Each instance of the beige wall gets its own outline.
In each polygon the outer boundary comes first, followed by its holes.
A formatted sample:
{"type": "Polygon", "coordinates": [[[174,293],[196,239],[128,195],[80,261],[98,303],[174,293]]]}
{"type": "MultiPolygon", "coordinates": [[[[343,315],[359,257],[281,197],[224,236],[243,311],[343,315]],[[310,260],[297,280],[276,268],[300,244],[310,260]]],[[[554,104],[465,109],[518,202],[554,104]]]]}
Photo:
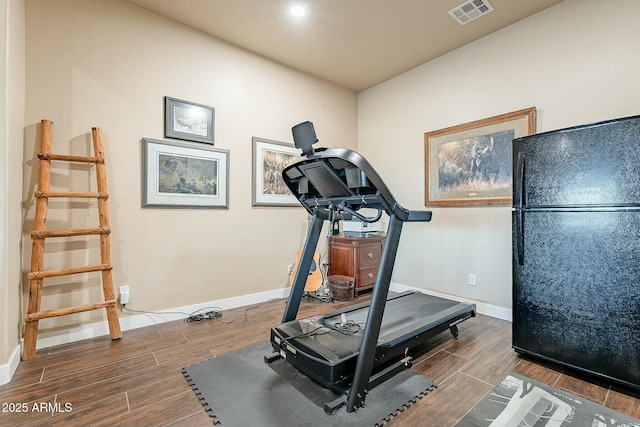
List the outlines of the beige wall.
{"type": "MultiPolygon", "coordinates": [[[[595,0],[567,0],[560,4],[386,82],[359,95],[358,150],[375,164],[398,199],[408,207],[416,209],[423,207],[424,165],[423,133],[533,106],[538,108],[538,132],[619,117],[640,114],[640,28],[636,21],[640,13],[640,2],[633,0],[606,2],[595,0]]],[[[405,227],[393,280],[397,283],[464,297],[511,309],[511,228],[509,207],[483,207],[479,208],[433,208],[433,221],[429,224],[409,224],[405,227]],[[469,272],[477,275],[477,287],[466,285],[469,272]]]]}
{"type": "MultiPolygon", "coordinates": [[[[26,103],[25,121],[4,111],[0,126],[0,186],[1,267],[0,364],[6,364],[18,344],[22,302],[17,281],[26,289],[36,170],[37,123],[45,117],[54,121],[54,147],[61,152],[87,152],[91,126],[104,129],[109,181],[115,285],[131,285],[131,308],[161,310],[284,287],[287,267],[300,242],[306,214],[299,208],[251,208],[251,136],[291,142],[289,127],[303,120],[313,120],[323,145],[358,149],[373,163],[402,204],[415,210],[423,207],[423,136],[425,132],[536,105],[540,131],[639,113],[640,30],[632,18],[640,13],[640,4],[634,0],[617,0],[614,5],[593,0],[568,0],[552,8],[358,95],[293,71],[116,0],[26,0],[26,97],[21,97],[20,41],[9,43],[18,60],[2,83],[4,106],[16,112],[26,103]],[[140,208],[140,137],[163,138],[162,98],[166,95],[216,106],[216,146],[231,150],[229,210],[153,210],[140,208]],[[17,272],[19,235],[23,231],[22,270],[17,272]],[[24,146],[6,142],[24,139],[24,146]]],[[[508,207],[483,208],[435,208],[431,224],[406,224],[393,281],[511,308],[510,211],[508,207]],[[477,288],[466,286],[468,272],[477,274],[477,288]]],[[[44,303],[55,306],[84,303],[100,295],[97,283],[80,276],[69,289],[54,285],[44,303]]],[[[97,248],[92,240],[83,240],[48,246],[48,260],[57,267],[88,260],[83,253],[97,248]]],[[[55,205],[50,212],[51,227],[69,222],[94,226],[94,207],[76,203],[71,215],[66,205],[55,205]]],[[[101,312],[43,321],[41,330],[65,333],[68,327],[104,320],[101,312]]],[[[57,169],[54,180],[68,186],[95,185],[76,169],[57,169]]],[[[2,37],[23,32],[19,17],[24,0],[3,0],[4,9],[18,18],[2,37]]]]}
{"type": "Polygon", "coordinates": [[[24,118],[24,60],[25,56],[24,35],[25,27],[24,22],[25,4],[24,0],[0,0],[0,16],[2,32],[0,36],[0,61],[2,65],[0,75],[0,153],[0,384],[7,381],[17,366],[18,344],[21,337],[20,286],[21,276],[20,253],[21,249],[21,193],[22,165],[20,161],[22,154],[21,142],[23,138],[24,118]]]}
{"type": "MultiPolygon", "coordinates": [[[[37,125],[42,118],[54,120],[54,152],[85,153],[90,143],[89,135],[92,125],[103,129],[107,166],[115,286],[130,285],[130,309],[158,311],[284,288],[288,284],[287,265],[293,263],[307,224],[303,208],[255,208],[251,206],[252,136],[292,143],[290,127],[302,121],[313,120],[322,145],[355,148],[357,136],[357,96],[353,92],[290,69],[118,0],[87,1],[83,0],[27,0],[26,131],[23,162],[25,182],[22,195],[25,207],[23,270],[28,270],[31,251],[29,233],[33,225],[34,209],[33,193],[37,180],[37,168],[34,161],[39,133],[37,125]],[[164,123],[163,96],[169,96],[215,107],[215,147],[230,150],[229,209],[141,209],[141,137],[163,139],[164,123]]],[[[99,281],[88,275],[71,278],[71,285],[63,287],[53,279],[42,304],[47,308],[88,303],[100,298],[99,281]]],[[[72,239],[67,243],[47,243],[46,261],[56,268],[98,263],[97,239],[72,239]]],[[[82,201],[69,204],[51,201],[48,228],[97,226],[96,206],[82,201]]],[[[81,166],[68,169],[58,167],[52,176],[52,187],[78,190],[95,187],[95,173],[89,178],[81,166]]],[[[40,322],[42,332],[64,332],[66,328],[105,319],[102,310],[40,322]]]]}

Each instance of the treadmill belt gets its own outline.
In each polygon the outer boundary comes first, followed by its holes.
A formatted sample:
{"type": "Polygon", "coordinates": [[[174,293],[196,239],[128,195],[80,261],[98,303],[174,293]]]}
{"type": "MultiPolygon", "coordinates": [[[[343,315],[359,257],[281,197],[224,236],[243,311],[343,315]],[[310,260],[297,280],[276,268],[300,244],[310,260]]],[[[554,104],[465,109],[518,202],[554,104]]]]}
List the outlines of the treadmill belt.
{"type": "MultiPolygon", "coordinates": [[[[378,345],[384,345],[402,338],[408,335],[413,335],[418,331],[427,330],[434,325],[445,322],[453,317],[462,309],[467,309],[470,305],[446,299],[420,293],[408,293],[388,300],[385,309],[378,341],[378,345]]],[[[350,320],[364,328],[368,316],[369,306],[352,311],[344,311],[347,321],[350,320]]],[[[335,325],[341,323],[341,314],[328,317],[326,315],[324,321],[325,325],[337,329],[335,325]]]]}

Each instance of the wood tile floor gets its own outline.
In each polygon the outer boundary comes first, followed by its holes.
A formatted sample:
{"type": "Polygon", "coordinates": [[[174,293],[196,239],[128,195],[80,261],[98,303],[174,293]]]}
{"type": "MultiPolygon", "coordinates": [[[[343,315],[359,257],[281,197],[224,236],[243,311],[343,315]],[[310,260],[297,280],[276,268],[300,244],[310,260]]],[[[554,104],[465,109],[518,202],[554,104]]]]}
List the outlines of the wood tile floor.
{"type": "MultiPolygon", "coordinates": [[[[0,426],[211,426],[212,422],[181,373],[182,367],[269,339],[269,327],[279,323],[285,306],[285,300],[275,300],[261,304],[225,311],[221,319],[196,322],[175,321],[124,332],[122,340],[112,341],[107,336],[40,350],[36,358],[20,364],[11,382],[0,387],[0,426]]],[[[509,372],[516,372],[584,397],[640,419],[640,393],[572,372],[556,366],[517,356],[511,347],[511,326],[509,322],[479,315],[460,324],[460,336],[454,340],[448,331],[434,338],[425,354],[417,358],[412,369],[437,382],[440,386],[389,422],[389,427],[428,426],[446,427],[454,425],[509,372]]],[[[348,303],[327,304],[304,298],[299,316],[306,316],[332,310],[348,303]]],[[[366,294],[357,300],[369,298],[366,294]]]]}

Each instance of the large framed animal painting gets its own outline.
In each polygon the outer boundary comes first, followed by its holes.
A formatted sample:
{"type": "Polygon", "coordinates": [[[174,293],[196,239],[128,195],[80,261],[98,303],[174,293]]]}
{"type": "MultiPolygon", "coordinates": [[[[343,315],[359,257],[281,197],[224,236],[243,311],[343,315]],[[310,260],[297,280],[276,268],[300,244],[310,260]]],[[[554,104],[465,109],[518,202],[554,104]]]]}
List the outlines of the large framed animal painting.
{"type": "Polygon", "coordinates": [[[424,137],[425,151],[425,206],[510,205],[512,198],[512,139],[536,133],[536,107],[531,107],[509,113],[451,127],[425,133],[424,137]]]}
{"type": "Polygon", "coordinates": [[[262,138],[252,137],[253,149],[253,153],[252,202],[252,206],[301,206],[296,198],[289,190],[282,178],[282,170],[287,166],[300,158],[301,151],[290,144],[262,138]]]}

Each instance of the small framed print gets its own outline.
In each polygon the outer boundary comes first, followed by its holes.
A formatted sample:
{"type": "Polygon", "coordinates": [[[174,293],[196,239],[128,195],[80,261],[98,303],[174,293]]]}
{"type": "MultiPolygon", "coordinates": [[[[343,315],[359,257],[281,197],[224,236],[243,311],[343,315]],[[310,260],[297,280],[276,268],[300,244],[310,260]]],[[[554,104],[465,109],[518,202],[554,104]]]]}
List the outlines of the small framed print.
{"type": "Polygon", "coordinates": [[[213,107],[194,103],[173,98],[165,97],[165,137],[204,143],[210,144],[214,144],[215,111],[213,107]]]}

